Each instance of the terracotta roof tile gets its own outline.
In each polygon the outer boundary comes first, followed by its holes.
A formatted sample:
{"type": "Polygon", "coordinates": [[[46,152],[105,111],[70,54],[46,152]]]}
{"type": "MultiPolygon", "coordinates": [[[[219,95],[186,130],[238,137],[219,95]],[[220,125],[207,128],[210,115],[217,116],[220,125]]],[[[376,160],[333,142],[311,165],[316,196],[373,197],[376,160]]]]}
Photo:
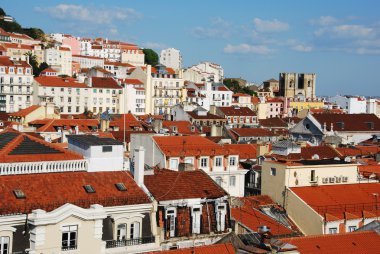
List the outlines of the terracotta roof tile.
{"type": "Polygon", "coordinates": [[[33,105],[29,107],[21,110],[17,112],[11,113],[10,112],[9,116],[18,117],[24,117],[41,107],[42,106],[37,105],[33,105]]]}
{"type": "Polygon", "coordinates": [[[234,154],[238,154],[240,160],[245,159],[255,159],[257,156],[257,144],[224,144],[224,146],[229,152],[234,154]]]}
{"type": "Polygon", "coordinates": [[[104,88],[117,89],[121,89],[121,87],[117,82],[116,80],[110,77],[92,77],[92,87],[97,88],[104,88]]]}
{"type": "Polygon", "coordinates": [[[344,234],[333,234],[312,236],[291,238],[281,239],[283,242],[287,242],[293,245],[297,246],[299,253],[317,254],[354,253],[368,254],[373,253],[378,253],[380,246],[380,236],[376,232],[372,231],[365,231],[363,232],[356,232],[344,234]]]}
{"type": "Polygon", "coordinates": [[[0,191],[2,195],[0,202],[1,207],[0,214],[21,213],[30,212],[35,209],[42,209],[48,211],[53,210],[67,203],[74,204],[87,209],[91,204],[99,204],[105,206],[116,206],[132,204],[150,203],[149,199],[142,189],[140,189],[134,181],[130,173],[118,171],[116,172],[72,172],[54,173],[32,174],[5,176],[0,176],[0,191]],[[20,189],[26,194],[26,199],[16,199],[13,193],[14,189],[20,189]],[[87,193],[83,186],[87,184],[93,186],[96,192],[94,193],[87,193]],[[127,191],[118,191],[115,184],[120,182],[125,184],[127,191]],[[70,184],[70,191],[66,190],[70,184]]]}
{"type": "Polygon", "coordinates": [[[53,87],[65,87],[84,88],[88,88],[88,86],[86,84],[78,82],[73,78],[50,77],[47,76],[38,76],[40,77],[35,77],[34,79],[40,86],[53,87]]]}
{"type": "Polygon", "coordinates": [[[163,121],[162,124],[163,128],[165,128],[169,129],[169,132],[172,132],[172,129],[171,129],[174,125],[177,129],[177,133],[183,134],[186,135],[195,135],[199,134],[199,132],[197,128],[190,123],[192,122],[186,121],[163,121]],[[191,130],[193,127],[193,131],[191,130]]]}
{"type": "Polygon", "coordinates": [[[231,128],[231,131],[236,135],[240,137],[252,137],[261,136],[259,137],[268,136],[276,136],[278,135],[268,129],[260,128],[231,128]]]}
{"type": "Polygon", "coordinates": [[[313,117],[323,126],[325,122],[327,130],[330,130],[332,123],[333,125],[333,130],[336,131],[376,131],[380,131],[380,119],[376,115],[372,114],[314,114],[313,117]]]}
{"type": "Polygon", "coordinates": [[[193,248],[183,248],[175,250],[160,251],[152,252],[147,253],[149,254],[195,254],[193,253],[200,254],[216,254],[214,253],[223,254],[234,254],[236,253],[234,248],[232,244],[230,243],[225,243],[221,244],[217,244],[202,246],[197,247],[193,248]]]}
{"type": "Polygon", "coordinates": [[[145,175],[144,182],[149,191],[154,197],[158,201],[187,199],[196,198],[220,198],[228,195],[225,191],[210,178],[206,173],[201,170],[187,171],[176,171],[165,169],[160,169],[158,170],[154,170],[154,175],[145,175]]]}
{"type": "Polygon", "coordinates": [[[256,116],[256,113],[247,107],[218,107],[218,108],[224,115],[229,116],[256,116]]]}

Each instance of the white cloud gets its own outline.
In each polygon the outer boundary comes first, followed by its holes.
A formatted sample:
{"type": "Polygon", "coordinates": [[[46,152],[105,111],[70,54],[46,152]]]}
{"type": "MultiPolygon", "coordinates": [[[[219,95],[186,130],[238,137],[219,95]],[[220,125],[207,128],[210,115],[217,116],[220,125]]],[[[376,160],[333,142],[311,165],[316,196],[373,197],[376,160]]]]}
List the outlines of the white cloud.
{"type": "Polygon", "coordinates": [[[329,16],[322,16],[317,19],[315,19],[311,20],[311,23],[316,25],[323,26],[327,26],[332,25],[337,23],[338,21],[335,17],[329,16]]]}
{"type": "Polygon", "coordinates": [[[253,54],[266,55],[271,53],[273,51],[266,46],[262,45],[252,45],[246,44],[242,43],[244,44],[233,45],[229,44],[225,47],[224,48],[224,52],[226,53],[230,53],[249,54],[253,54]]]}
{"type": "Polygon", "coordinates": [[[214,17],[216,18],[212,18],[210,22],[210,26],[206,27],[200,26],[194,28],[191,32],[192,35],[197,38],[227,38],[231,36],[232,31],[232,27],[230,23],[223,19],[219,17],[214,17]]]}
{"type": "Polygon", "coordinates": [[[373,28],[364,26],[362,25],[338,25],[340,26],[335,26],[324,28],[319,29],[313,33],[318,37],[327,36],[334,38],[371,38],[375,36],[375,31],[373,28]]]}
{"type": "Polygon", "coordinates": [[[289,24],[280,21],[276,19],[272,20],[263,20],[259,18],[255,18],[253,21],[256,31],[261,32],[278,32],[287,31],[289,28],[289,24]]]}
{"type": "Polygon", "coordinates": [[[313,47],[312,46],[308,46],[300,44],[296,45],[291,48],[296,51],[303,52],[309,52],[313,50],[313,47]]]}
{"type": "Polygon", "coordinates": [[[45,7],[36,7],[35,10],[42,13],[45,13],[56,19],[70,21],[76,21],[87,22],[95,24],[110,24],[114,21],[119,21],[130,22],[135,20],[141,17],[141,14],[135,10],[130,8],[119,8],[113,7],[111,8],[86,6],[82,5],[68,4],[59,4],[55,6],[45,7]]]}
{"type": "Polygon", "coordinates": [[[146,42],[141,45],[145,48],[147,48],[160,50],[163,49],[168,48],[168,46],[166,44],[154,42],[146,42]]]}
{"type": "Polygon", "coordinates": [[[360,55],[379,55],[380,53],[380,48],[367,48],[359,47],[361,48],[357,48],[355,52],[356,53],[360,55]]]}

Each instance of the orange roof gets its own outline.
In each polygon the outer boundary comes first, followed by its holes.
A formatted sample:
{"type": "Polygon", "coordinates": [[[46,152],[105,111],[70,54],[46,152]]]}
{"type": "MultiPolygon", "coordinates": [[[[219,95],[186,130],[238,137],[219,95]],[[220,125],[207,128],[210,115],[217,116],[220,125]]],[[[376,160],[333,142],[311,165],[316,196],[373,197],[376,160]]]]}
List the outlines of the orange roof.
{"type": "Polygon", "coordinates": [[[142,189],[137,186],[129,172],[116,171],[114,172],[71,172],[53,173],[31,174],[1,176],[0,181],[0,191],[2,195],[0,202],[1,209],[0,214],[25,213],[29,213],[33,210],[38,209],[42,209],[46,211],[51,211],[67,203],[71,203],[84,208],[88,208],[93,204],[99,204],[106,207],[115,206],[150,203],[149,199],[142,189]],[[17,199],[12,191],[19,189],[25,193],[26,199],[17,199]],[[119,191],[115,186],[116,183],[123,183],[126,187],[128,191],[119,191]],[[84,185],[90,185],[95,189],[95,193],[87,193],[84,188],[84,185]],[[66,191],[69,186],[70,191],[66,191]]]}
{"type": "Polygon", "coordinates": [[[31,66],[25,61],[15,61],[11,60],[8,56],[0,56],[0,66],[13,67],[27,67],[31,68],[31,66]]]}
{"type": "Polygon", "coordinates": [[[248,137],[261,136],[259,137],[268,136],[278,136],[273,132],[267,129],[261,128],[231,128],[230,130],[236,135],[240,137],[248,137]]]}
{"type": "Polygon", "coordinates": [[[34,80],[42,86],[51,87],[65,87],[84,88],[88,88],[88,86],[86,84],[78,82],[73,78],[49,77],[51,76],[38,76],[40,77],[35,77],[34,80]]]}
{"type": "Polygon", "coordinates": [[[250,95],[242,93],[235,93],[231,96],[238,97],[250,97],[250,95]]]}
{"type": "Polygon", "coordinates": [[[1,163],[28,162],[48,161],[69,160],[74,160],[83,159],[82,155],[74,153],[74,152],[57,147],[48,142],[30,135],[16,131],[11,128],[9,128],[0,133],[0,139],[4,141],[9,140],[8,142],[1,142],[0,147],[0,159],[1,163]]]}
{"type": "Polygon", "coordinates": [[[59,47],[59,50],[64,51],[71,51],[71,49],[67,47],[59,47]]]}
{"type": "Polygon", "coordinates": [[[355,232],[343,234],[334,234],[300,237],[281,239],[283,242],[287,242],[293,245],[297,246],[299,252],[302,253],[313,254],[354,253],[367,254],[374,253],[378,253],[380,248],[380,236],[374,231],[365,231],[361,232],[355,232]]]}
{"type": "Polygon", "coordinates": [[[219,110],[226,116],[256,116],[256,113],[249,108],[247,107],[234,107],[230,106],[232,107],[218,107],[219,110]]]}
{"type": "Polygon", "coordinates": [[[105,65],[112,65],[116,66],[129,67],[135,67],[135,66],[128,63],[114,62],[109,61],[105,61],[104,64],[105,65]]]}
{"type": "Polygon", "coordinates": [[[204,137],[198,136],[154,136],[153,138],[156,143],[162,152],[167,156],[175,157],[182,156],[206,156],[223,155],[227,154],[227,150],[223,146],[219,145],[204,137]]]}
{"type": "Polygon", "coordinates": [[[179,200],[197,198],[208,198],[213,199],[223,197],[229,195],[202,170],[184,171],[177,171],[165,169],[154,170],[154,174],[144,176],[144,183],[149,191],[157,201],[175,200],[179,200]]]}
{"type": "Polygon", "coordinates": [[[138,79],[118,79],[124,84],[129,84],[136,85],[140,85],[144,84],[143,82],[138,79]]]}
{"type": "Polygon", "coordinates": [[[257,155],[257,144],[224,144],[224,147],[232,154],[237,154],[239,155],[239,159],[256,159],[257,155]]]}
{"type": "Polygon", "coordinates": [[[301,153],[292,153],[285,157],[291,159],[297,160],[302,159],[312,159],[314,155],[318,155],[320,160],[321,159],[331,159],[337,157],[341,157],[340,153],[334,148],[330,146],[326,145],[327,146],[318,146],[302,147],[301,149],[301,153]]]}
{"type": "Polygon", "coordinates": [[[31,113],[41,107],[38,105],[33,105],[29,107],[21,110],[17,112],[11,113],[10,112],[9,116],[16,117],[24,117],[31,113]]]}
{"type": "Polygon", "coordinates": [[[56,73],[57,71],[51,68],[47,68],[43,70],[43,72],[42,70],[40,74],[43,73],[52,72],[56,73]]]}
{"type": "Polygon", "coordinates": [[[146,254],[195,254],[193,253],[200,254],[216,254],[214,253],[223,254],[234,254],[236,253],[234,248],[232,244],[230,243],[225,243],[221,244],[217,244],[202,246],[191,248],[184,248],[173,250],[161,251],[149,252],[146,254]]]}
{"type": "Polygon", "coordinates": [[[119,127],[120,130],[131,130],[135,127],[142,127],[142,123],[136,119],[136,117],[132,114],[121,114],[118,118],[114,118],[110,123],[110,126],[113,127],[119,127]]]}
{"type": "Polygon", "coordinates": [[[79,127],[79,131],[84,132],[89,132],[93,129],[98,127],[99,123],[100,122],[96,119],[38,119],[40,120],[36,120],[29,122],[29,125],[34,126],[38,128],[35,132],[56,132],[58,127],[63,128],[66,130],[70,130],[68,129],[74,130],[77,125],[79,127]]]}
{"type": "Polygon", "coordinates": [[[74,55],[71,57],[76,58],[85,58],[92,59],[103,60],[103,58],[92,56],[77,55],[74,55]]]}
{"type": "Polygon", "coordinates": [[[199,133],[198,129],[193,126],[189,121],[163,121],[162,124],[163,128],[165,128],[169,129],[170,132],[172,132],[171,127],[173,126],[177,127],[177,132],[181,134],[186,134],[190,135],[199,134],[199,133]],[[191,131],[191,128],[193,127],[194,131],[191,131]]]}
{"type": "Polygon", "coordinates": [[[97,88],[102,88],[117,89],[121,89],[121,87],[117,82],[116,80],[110,77],[92,77],[92,87],[97,88]]]}
{"type": "Polygon", "coordinates": [[[295,187],[291,188],[292,191],[322,216],[325,217],[327,213],[329,215],[341,219],[345,219],[345,212],[348,212],[353,215],[362,218],[364,213],[365,212],[376,213],[375,199],[372,193],[380,193],[380,183],[361,183],[359,184],[344,184],[330,185],[306,187],[295,187]]]}

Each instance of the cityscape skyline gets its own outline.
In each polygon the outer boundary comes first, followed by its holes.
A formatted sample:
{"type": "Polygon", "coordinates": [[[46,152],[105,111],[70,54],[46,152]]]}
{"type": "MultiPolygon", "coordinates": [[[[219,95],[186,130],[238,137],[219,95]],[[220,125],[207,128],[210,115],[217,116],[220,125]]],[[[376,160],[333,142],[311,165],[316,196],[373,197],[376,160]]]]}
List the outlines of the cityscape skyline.
{"type": "Polygon", "coordinates": [[[239,77],[259,84],[266,79],[277,78],[280,72],[317,73],[317,95],[349,94],[354,95],[376,96],[377,82],[371,81],[376,75],[376,67],[380,62],[380,19],[375,15],[380,3],[368,1],[342,1],[310,3],[295,1],[286,4],[279,1],[271,1],[263,3],[256,1],[249,2],[239,1],[233,3],[210,1],[205,2],[194,1],[190,3],[170,1],[153,4],[143,1],[130,1],[126,2],[110,1],[105,4],[99,1],[93,1],[90,5],[82,1],[68,1],[64,3],[57,1],[35,1],[31,2],[10,1],[3,3],[4,10],[24,26],[40,27],[46,33],[65,33],[83,37],[103,37],[135,43],[142,47],[154,49],[158,54],[162,48],[173,47],[181,50],[185,68],[203,61],[210,61],[220,64],[225,70],[225,77],[239,77]],[[194,15],[189,15],[189,8],[194,8],[194,15]],[[21,3],[24,8],[19,8],[21,3]]]}

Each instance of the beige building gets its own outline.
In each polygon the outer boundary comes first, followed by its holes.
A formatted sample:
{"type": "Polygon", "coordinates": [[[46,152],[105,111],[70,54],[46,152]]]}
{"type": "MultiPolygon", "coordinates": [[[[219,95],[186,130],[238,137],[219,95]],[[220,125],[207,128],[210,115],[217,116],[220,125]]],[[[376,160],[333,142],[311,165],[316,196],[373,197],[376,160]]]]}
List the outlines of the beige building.
{"type": "Polygon", "coordinates": [[[315,98],[316,80],[316,74],[312,73],[312,74],[299,73],[301,74],[293,73],[280,73],[279,78],[279,96],[288,97],[292,97],[315,98]]]}
{"type": "Polygon", "coordinates": [[[58,75],[64,75],[71,76],[72,72],[72,56],[71,49],[67,47],[54,47],[56,48],[51,48],[45,49],[45,61],[49,66],[57,71],[58,75]]]}

